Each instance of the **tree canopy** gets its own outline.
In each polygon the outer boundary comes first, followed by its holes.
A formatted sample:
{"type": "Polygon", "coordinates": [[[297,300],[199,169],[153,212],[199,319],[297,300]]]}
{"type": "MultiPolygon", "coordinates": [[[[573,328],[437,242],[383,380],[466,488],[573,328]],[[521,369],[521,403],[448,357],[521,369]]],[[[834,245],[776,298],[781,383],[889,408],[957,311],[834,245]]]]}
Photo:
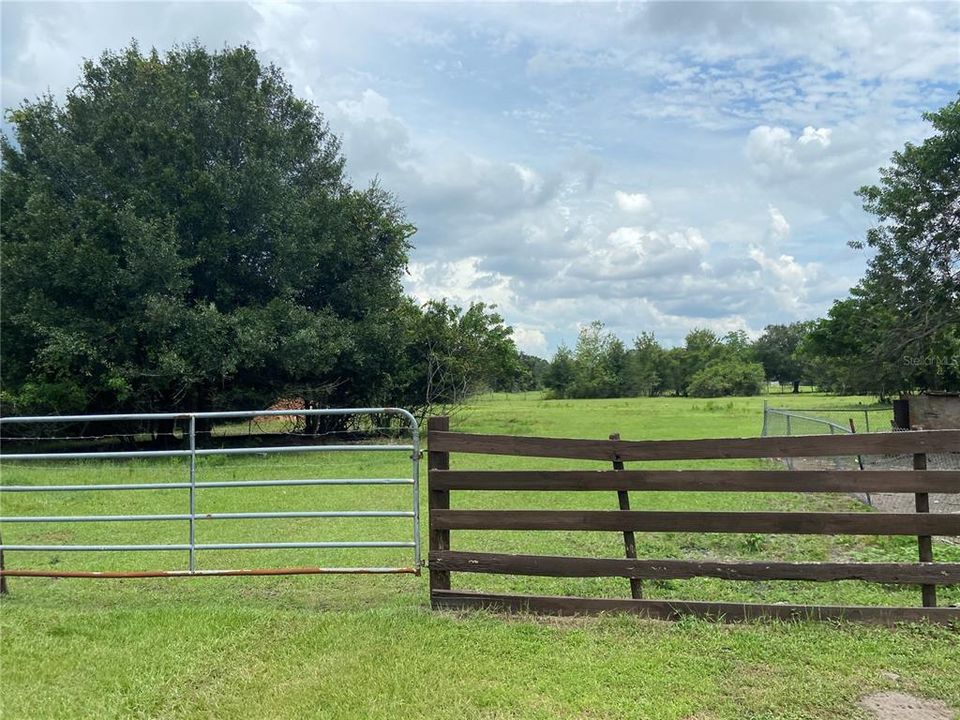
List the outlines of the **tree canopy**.
{"type": "Polygon", "coordinates": [[[760,393],[763,385],[764,367],[754,359],[754,346],[744,332],[732,332],[722,337],[705,328],[696,328],[687,334],[683,347],[664,349],[652,333],[642,332],[629,349],[598,320],[581,329],[575,351],[561,346],[553,358],[545,379],[545,385],[554,397],[585,398],[634,396],[656,396],[672,390],[676,395],[711,397],[734,394],[749,395],[760,393]]]}
{"type": "Polygon", "coordinates": [[[496,352],[512,346],[507,328],[482,307],[459,316],[440,308],[423,309],[404,296],[401,282],[414,230],[396,199],[378,186],[354,189],[346,177],[339,143],[313,104],[297,97],[278,69],[264,63],[246,46],[211,53],[195,43],[163,54],[141,52],[135,45],[84,64],[80,81],[61,104],[47,95],[8,112],[16,138],[2,138],[2,374],[4,410],[20,413],[199,410],[265,406],[284,396],[300,398],[308,405],[393,405],[398,396],[410,398],[417,355],[407,347],[436,313],[447,313],[439,325],[460,327],[468,320],[474,337],[491,331],[496,352]]]}
{"type": "Polygon", "coordinates": [[[918,145],[908,143],[903,150],[893,153],[890,166],[880,169],[880,183],[859,189],[864,209],[877,218],[864,239],[852,245],[873,250],[863,280],[851,290],[851,297],[836,302],[826,318],[818,322],[805,351],[819,366],[825,384],[832,389],[885,392],[911,389],[960,390],[960,98],[936,112],[924,114],[935,132],[918,145]]]}
{"type": "Polygon", "coordinates": [[[758,360],[764,366],[766,379],[792,384],[794,393],[799,392],[800,383],[811,380],[810,368],[800,351],[801,345],[814,326],[812,321],[788,323],[787,324],[767,326],[754,344],[754,351],[758,360]]]}

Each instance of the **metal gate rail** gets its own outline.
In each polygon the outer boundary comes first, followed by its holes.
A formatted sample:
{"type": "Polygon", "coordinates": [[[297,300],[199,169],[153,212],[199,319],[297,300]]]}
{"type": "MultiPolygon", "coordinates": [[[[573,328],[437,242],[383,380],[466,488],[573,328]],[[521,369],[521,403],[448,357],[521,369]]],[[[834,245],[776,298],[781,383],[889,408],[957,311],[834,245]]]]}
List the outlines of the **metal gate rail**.
{"type": "Polygon", "coordinates": [[[0,551],[74,552],[127,551],[185,551],[189,553],[188,568],[179,570],[117,571],[67,571],[0,568],[0,575],[40,577],[86,577],[90,578],[216,576],[349,573],[420,573],[421,561],[419,506],[419,428],[414,416],[403,408],[338,408],[316,409],[60,416],[0,417],[0,424],[25,424],[152,420],[188,420],[189,450],[163,450],[0,454],[0,461],[26,461],[185,457],[189,459],[187,482],[48,485],[0,485],[0,493],[164,490],[183,489],[189,491],[189,513],[126,515],[28,516],[0,517],[0,523],[185,521],[189,523],[189,542],[174,544],[126,544],[58,545],[0,544],[0,551]],[[237,419],[279,416],[313,416],[317,415],[395,415],[405,419],[412,438],[411,444],[300,445],[241,448],[196,449],[196,419],[237,419]],[[349,478],[197,482],[196,457],[221,455],[338,452],[402,452],[408,452],[411,459],[411,476],[403,478],[349,478]],[[196,508],[197,489],[299,486],[335,486],[340,485],[404,485],[412,487],[411,510],[238,512],[234,513],[201,513],[196,508]],[[222,520],[311,518],[347,518],[351,517],[412,518],[412,541],[394,541],[198,543],[196,538],[197,521],[222,520]],[[196,552],[207,550],[288,549],[328,549],[333,548],[413,548],[413,565],[405,567],[303,567],[200,570],[196,566],[196,552]]]}

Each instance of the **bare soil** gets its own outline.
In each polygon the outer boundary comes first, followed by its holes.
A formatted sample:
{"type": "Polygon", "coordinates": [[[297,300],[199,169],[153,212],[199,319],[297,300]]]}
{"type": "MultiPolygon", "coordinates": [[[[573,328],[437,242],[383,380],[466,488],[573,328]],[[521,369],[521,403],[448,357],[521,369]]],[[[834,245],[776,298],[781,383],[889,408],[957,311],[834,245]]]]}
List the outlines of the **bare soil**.
{"type": "Polygon", "coordinates": [[[904,693],[891,691],[872,694],[864,697],[858,703],[860,707],[873,715],[878,720],[957,720],[957,712],[939,700],[921,698],[904,693]]]}

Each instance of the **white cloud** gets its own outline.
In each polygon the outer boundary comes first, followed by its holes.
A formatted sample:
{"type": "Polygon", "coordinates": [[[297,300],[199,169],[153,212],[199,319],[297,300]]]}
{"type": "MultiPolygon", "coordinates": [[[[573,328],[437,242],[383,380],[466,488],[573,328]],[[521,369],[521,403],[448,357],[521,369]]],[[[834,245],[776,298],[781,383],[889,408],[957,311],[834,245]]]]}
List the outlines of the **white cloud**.
{"type": "Polygon", "coordinates": [[[698,229],[692,228],[671,231],[649,230],[637,227],[618,227],[608,234],[602,241],[590,240],[584,244],[585,258],[579,259],[570,264],[566,271],[570,276],[590,279],[598,281],[637,279],[652,277],[669,277],[695,272],[700,268],[708,244],[698,229]]]}
{"type": "Polygon", "coordinates": [[[511,167],[517,172],[523,184],[525,192],[535,195],[539,195],[543,191],[544,187],[543,178],[535,171],[528,167],[518,163],[510,163],[511,167]]]}
{"type": "Polygon", "coordinates": [[[831,158],[826,151],[830,146],[832,130],[825,128],[816,129],[811,126],[805,127],[801,135],[795,139],[788,129],[777,126],[760,125],[751,130],[748,136],[746,146],[746,155],[754,171],[762,177],[773,180],[783,180],[804,172],[809,172],[823,166],[824,162],[831,158]]]}
{"type": "Polygon", "coordinates": [[[759,267],[762,284],[765,294],[774,299],[780,309],[794,314],[804,311],[811,286],[816,284],[822,272],[822,266],[818,263],[799,264],[794,257],[783,253],[774,257],[768,256],[761,248],[752,248],[749,254],[759,267]]]}
{"type": "Polygon", "coordinates": [[[806,126],[803,130],[802,135],[798,138],[798,142],[802,145],[806,145],[812,143],[818,143],[823,147],[829,147],[831,141],[830,137],[832,133],[832,129],[822,128],[816,129],[811,126],[806,126]]]}
{"type": "Polygon", "coordinates": [[[628,193],[619,190],[615,192],[615,198],[618,208],[622,211],[630,213],[648,213],[652,208],[652,202],[646,194],[642,193],[628,193]]]}
{"type": "Polygon", "coordinates": [[[767,3],[640,4],[543,6],[516,4],[458,5],[245,5],[156,3],[132,5],[4,3],[0,48],[4,105],[47,90],[60,94],[75,84],[82,58],[125,46],[134,35],[145,49],[198,39],[213,49],[246,41],[281,69],[298,93],[316,103],[342,141],[348,171],[359,186],[375,177],[404,204],[417,231],[407,287],[420,299],[446,296],[458,303],[495,302],[518,331],[518,342],[537,352],[550,352],[560,338],[575,341],[576,324],[599,318],[627,339],[646,328],[677,342],[692,325],[755,331],[767,323],[817,316],[862,273],[863,258],[845,245],[869,224],[852,190],[873,181],[893,151],[930,133],[919,115],[954,99],[960,19],[951,4],[863,3],[823,4],[767,3]]]}
{"type": "Polygon", "coordinates": [[[780,210],[772,205],[768,205],[768,209],[770,220],[767,232],[767,239],[774,244],[781,244],[789,238],[791,229],[790,224],[780,210]]]}
{"type": "Polygon", "coordinates": [[[358,99],[343,99],[335,104],[346,117],[355,122],[362,122],[368,120],[391,120],[395,119],[390,109],[390,103],[386,98],[374,90],[367,87],[358,99]]]}
{"type": "Polygon", "coordinates": [[[464,306],[478,301],[503,308],[513,307],[515,303],[515,295],[510,286],[510,278],[501,274],[480,269],[480,258],[471,256],[448,262],[410,263],[407,290],[422,303],[430,299],[445,299],[464,306]]]}
{"type": "Polygon", "coordinates": [[[518,348],[522,351],[532,355],[540,356],[544,356],[548,354],[548,342],[546,336],[542,330],[518,324],[513,326],[513,338],[518,348]]]}

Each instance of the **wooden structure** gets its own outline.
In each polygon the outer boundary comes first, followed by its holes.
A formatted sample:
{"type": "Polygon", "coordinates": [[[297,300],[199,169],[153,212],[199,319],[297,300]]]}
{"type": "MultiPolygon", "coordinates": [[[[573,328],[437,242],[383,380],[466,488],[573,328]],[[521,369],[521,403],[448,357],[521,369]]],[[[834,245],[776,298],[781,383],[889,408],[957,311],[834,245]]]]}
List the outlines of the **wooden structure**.
{"type": "Polygon", "coordinates": [[[630,612],[665,620],[692,614],[733,621],[760,617],[864,620],[885,623],[904,621],[960,622],[960,607],[936,607],[936,586],[960,583],[960,563],[934,563],[931,536],[960,536],[960,514],[929,514],[928,493],[960,493],[960,471],[926,471],[925,453],[960,452],[960,430],[849,435],[653,441],[591,440],[450,433],[448,417],[433,417],[428,422],[430,593],[434,608],[478,608],[556,614],[630,612]],[[629,508],[628,491],[785,492],[896,492],[916,494],[916,513],[836,512],[735,512],[512,510],[451,509],[450,494],[456,491],[617,491],[621,508],[629,508]],[[644,532],[909,535],[918,537],[918,562],[879,563],[793,562],[715,562],[634,558],[633,535],[644,532]],[[921,607],[814,606],[644,599],[640,595],[640,580],[711,577],[735,580],[854,580],[921,585],[921,607]],[[623,533],[627,558],[606,558],[521,555],[453,550],[450,533],[459,530],[599,530],[623,533]],[[915,470],[887,471],[648,470],[624,469],[624,463],[636,461],[826,456],[913,453],[915,470]],[[563,577],[621,577],[631,579],[631,599],[502,595],[451,589],[453,572],[563,577]],[[456,470],[449,467],[452,452],[613,462],[613,470],[456,470]]]}
{"type": "Polygon", "coordinates": [[[895,401],[895,406],[907,406],[901,411],[897,426],[901,428],[913,428],[929,430],[940,429],[953,429],[960,428],[960,393],[952,392],[931,392],[922,393],[918,395],[902,395],[899,401],[895,401]]]}

